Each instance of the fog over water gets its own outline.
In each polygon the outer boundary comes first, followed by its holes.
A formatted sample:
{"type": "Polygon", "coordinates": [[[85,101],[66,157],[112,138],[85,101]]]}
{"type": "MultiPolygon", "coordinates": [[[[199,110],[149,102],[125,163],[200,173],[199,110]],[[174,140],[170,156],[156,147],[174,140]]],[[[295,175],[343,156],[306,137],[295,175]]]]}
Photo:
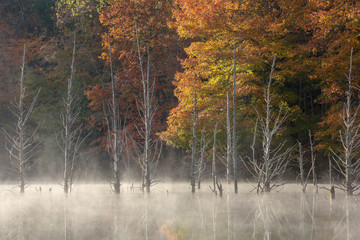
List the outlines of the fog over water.
{"type": "Polygon", "coordinates": [[[191,239],[195,240],[222,239],[360,239],[360,232],[359,225],[360,221],[359,201],[358,197],[347,199],[342,193],[337,192],[336,199],[330,202],[328,191],[320,189],[318,195],[313,193],[310,185],[307,193],[303,195],[299,186],[292,184],[286,185],[282,192],[274,192],[264,195],[250,192],[252,186],[248,184],[240,184],[239,194],[235,195],[231,186],[228,194],[226,189],[223,198],[213,195],[207,187],[211,184],[203,182],[201,191],[191,195],[189,183],[160,183],[154,186],[150,195],[145,194],[136,189],[132,192],[128,183],[123,183],[121,195],[113,195],[108,184],[75,185],[72,194],[66,197],[59,185],[32,185],[28,187],[25,194],[18,193],[17,189],[12,190],[13,186],[7,185],[0,186],[0,239],[125,239],[191,239]]]}

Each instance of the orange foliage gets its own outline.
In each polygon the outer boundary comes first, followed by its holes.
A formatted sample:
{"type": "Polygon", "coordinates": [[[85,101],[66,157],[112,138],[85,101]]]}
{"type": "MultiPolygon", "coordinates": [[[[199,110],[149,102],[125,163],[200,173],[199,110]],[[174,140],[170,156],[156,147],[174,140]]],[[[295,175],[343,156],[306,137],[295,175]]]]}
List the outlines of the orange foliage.
{"type": "Polygon", "coordinates": [[[273,55],[277,53],[281,59],[285,57],[283,39],[289,32],[288,24],[290,14],[298,14],[296,8],[302,5],[301,0],[291,4],[287,1],[270,1],[266,4],[262,1],[202,0],[198,1],[186,0],[176,0],[176,6],[173,10],[175,21],[172,25],[176,26],[181,37],[191,39],[192,44],[185,50],[189,57],[181,62],[185,72],[178,73],[175,82],[175,94],[180,104],[170,112],[167,131],[162,133],[162,137],[169,143],[179,146],[186,147],[191,137],[191,129],[194,88],[198,90],[199,131],[204,127],[211,132],[216,121],[224,124],[226,112],[226,93],[232,89],[233,59],[233,49],[236,45],[237,97],[239,112],[239,119],[253,111],[252,107],[249,103],[251,97],[261,98],[263,92],[258,88],[261,84],[259,76],[255,71],[263,71],[264,66],[269,65],[273,55]]]}
{"type": "MultiPolygon", "coordinates": [[[[172,15],[171,10],[171,4],[165,0],[156,1],[148,0],[114,0],[109,2],[109,6],[104,9],[100,12],[100,22],[108,29],[111,41],[116,84],[121,117],[124,121],[126,117],[127,129],[137,138],[136,126],[141,127],[143,123],[139,115],[136,103],[137,99],[141,99],[142,89],[140,67],[136,45],[134,18],[136,18],[138,27],[142,53],[146,63],[146,45],[148,44],[150,48],[150,79],[155,81],[155,93],[156,99],[154,103],[158,105],[156,114],[153,120],[152,135],[157,132],[166,128],[166,118],[170,109],[175,106],[176,101],[172,94],[173,88],[171,83],[175,73],[180,67],[178,59],[184,54],[175,29],[168,28],[167,22],[171,20],[172,15]]],[[[99,120],[102,115],[102,108],[104,100],[109,99],[110,95],[109,86],[95,86],[86,93],[90,102],[90,106],[96,113],[99,120]]],[[[102,54],[102,58],[108,61],[108,40],[107,35],[102,36],[104,49],[102,54]]]]}

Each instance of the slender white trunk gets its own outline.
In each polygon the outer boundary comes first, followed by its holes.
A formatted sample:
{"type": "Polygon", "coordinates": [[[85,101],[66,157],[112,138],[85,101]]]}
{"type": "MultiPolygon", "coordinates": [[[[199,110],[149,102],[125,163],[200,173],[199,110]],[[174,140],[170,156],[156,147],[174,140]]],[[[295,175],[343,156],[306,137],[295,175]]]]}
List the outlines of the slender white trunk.
{"type": "Polygon", "coordinates": [[[26,45],[24,45],[23,61],[22,62],[20,81],[20,88],[19,107],[20,113],[18,116],[18,122],[17,126],[19,134],[19,180],[20,192],[24,194],[25,188],[25,169],[24,148],[24,140],[25,134],[24,129],[25,125],[24,116],[24,110],[23,101],[25,96],[24,79],[25,61],[26,49],[26,45]]]}
{"type": "Polygon", "coordinates": [[[109,33],[108,35],[109,52],[110,62],[111,77],[112,87],[112,135],[113,135],[111,143],[112,147],[113,169],[113,180],[114,180],[113,184],[114,192],[117,194],[121,193],[120,192],[120,148],[119,143],[120,139],[118,125],[118,116],[117,112],[116,95],[115,83],[113,70],[112,57],[111,45],[109,33]]]}
{"type": "Polygon", "coordinates": [[[152,120],[156,111],[156,106],[153,106],[154,98],[153,94],[155,86],[155,80],[150,83],[150,49],[148,44],[147,47],[147,57],[146,74],[144,70],[144,65],[141,53],[140,42],[136,20],[134,18],[135,25],[138,55],[140,64],[141,75],[143,90],[143,94],[141,102],[140,100],[141,107],[138,106],[138,109],[143,118],[144,128],[143,132],[139,132],[141,137],[144,139],[143,152],[143,158],[140,162],[140,165],[144,174],[145,181],[144,183],[147,193],[149,193],[151,185],[154,181],[154,172],[156,169],[162,146],[160,146],[160,150],[157,148],[159,139],[158,141],[153,137],[151,137],[152,124],[152,120]],[[155,156],[157,151],[159,151],[157,157],[155,156]]]}
{"type": "Polygon", "coordinates": [[[235,193],[238,193],[238,170],[237,151],[237,147],[236,128],[236,68],[235,51],[236,49],[234,45],[233,67],[233,123],[232,148],[233,168],[234,174],[233,172],[234,184],[234,189],[235,193]]]}
{"type": "Polygon", "coordinates": [[[63,180],[63,184],[64,192],[67,193],[71,187],[70,182],[70,176],[72,175],[71,171],[73,170],[73,165],[72,161],[73,159],[71,155],[72,141],[72,125],[73,121],[72,116],[72,110],[73,96],[72,92],[73,86],[73,80],[75,72],[74,64],[75,60],[76,45],[75,34],[74,36],[74,41],[72,58],[71,69],[71,75],[68,81],[68,85],[67,98],[65,104],[65,113],[64,126],[65,130],[64,143],[64,165],[63,180]]]}
{"type": "Polygon", "coordinates": [[[217,122],[215,125],[213,140],[213,148],[212,165],[212,173],[213,187],[213,191],[216,192],[216,177],[217,179],[216,170],[216,143],[217,127],[217,122]]]}
{"type": "Polygon", "coordinates": [[[300,175],[300,179],[302,188],[302,192],[305,193],[306,185],[305,186],[304,171],[304,165],[303,158],[302,145],[299,141],[298,143],[299,147],[299,161],[300,175]]]}
{"type": "MultiPolygon", "coordinates": [[[[262,185],[263,183],[263,191],[268,192],[270,191],[269,165],[270,163],[270,148],[272,139],[272,135],[273,133],[270,129],[270,122],[271,114],[270,109],[271,99],[270,94],[271,96],[271,87],[273,71],[275,70],[276,55],[273,60],[273,63],[271,69],[268,85],[265,94],[266,112],[266,116],[264,120],[263,133],[263,159],[264,163],[261,170],[259,175],[258,182],[257,192],[259,193],[261,183],[262,185]]],[[[274,128],[276,127],[275,125],[274,128]]]]}
{"type": "MultiPolygon", "coordinates": [[[[351,49],[350,63],[348,81],[348,88],[346,106],[346,115],[345,120],[346,124],[344,125],[346,126],[345,133],[345,162],[346,160],[345,167],[345,183],[346,193],[349,197],[353,195],[353,165],[352,161],[354,149],[353,148],[354,138],[358,137],[357,136],[353,136],[354,127],[354,123],[353,118],[351,111],[352,93],[352,65],[353,49],[351,49]]],[[[356,113],[354,116],[356,117],[356,113]]]]}
{"type": "Polygon", "coordinates": [[[228,186],[230,182],[231,168],[231,162],[232,154],[231,156],[232,150],[231,144],[232,145],[231,140],[232,142],[231,135],[231,129],[230,118],[229,99],[229,92],[227,92],[227,116],[226,120],[227,132],[227,145],[226,164],[226,176],[228,186]]]}
{"type": "Polygon", "coordinates": [[[191,183],[192,193],[195,193],[195,173],[196,155],[196,133],[197,115],[197,97],[196,88],[194,91],[194,108],[193,123],[193,127],[192,152],[191,171],[191,183]]]}
{"type": "Polygon", "coordinates": [[[318,193],[317,179],[316,175],[315,166],[315,158],[316,160],[314,153],[314,144],[312,138],[312,134],[310,130],[309,131],[309,138],[310,146],[311,160],[312,168],[311,168],[312,170],[313,184],[315,188],[316,193],[318,193]]]}
{"type": "Polygon", "coordinates": [[[198,165],[198,189],[202,188],[201,187],[201,179],[203,172],[205,169],[205,152],[207,145],[207,143],[205,137],[205,130],[204,128],[201,135],[200,148],[200,157],[198,165]]]}

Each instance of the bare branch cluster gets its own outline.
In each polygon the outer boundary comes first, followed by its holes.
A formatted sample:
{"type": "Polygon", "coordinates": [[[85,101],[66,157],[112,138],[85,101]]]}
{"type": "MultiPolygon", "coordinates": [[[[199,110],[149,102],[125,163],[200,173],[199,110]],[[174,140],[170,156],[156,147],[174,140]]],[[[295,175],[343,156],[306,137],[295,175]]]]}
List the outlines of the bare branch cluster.
{"type": "Polygon", "coordinates": [[[253,158],[247,157],[248,160],[245,165],[256,180],[257,184],[256,188],[258,193],[260,192],[269,192],[272,190],[285,184],[282,178],[283,175],[287,169],[289,161],[289,155],[294,147],[284,148],[286,143],[285,141],[280,143],[275,147],[273,145],[273,140],[274,136],[284,130],[281,127],[289,115],[288,110],[283,110],[284,106],[282,104],[278,113],[271,109],[271,103],[274,97],[271,92],[272,76],[275,69],[276,56],[275,56],[272,64],[269,81],[268,82],[267,87],[264,92],[264,98],[266,105],[266,114],[264,115],[257,110],[258,120],[255,127],[254,138],[252,146],[253,154],[253,158]],[[261,159],[258,160],[255,155],[255,147],[258,121],[260,123],[262,139],[262,154],[261,159]]]}
{"type": "Polygon", "coordinates": [[[121,124],[118,114],[118,108],[116,102],[116,94],[114,74],[113,70],[112,55],[110,37],[108,33],[109,52],[110,62],[111,79],[112,87],[112,102],[108,104],[108,108],[111,112],[111,116],[109,117],[105,109],[104,102],[103,107],[105,119],[107,123],[108,132],[107,137],[107,141],[109,149],[107,150],[111,153],[111,157],[112,181],[112,186],[113,190],[116,194],[120,194],[120,163],[122,150],[122,146],[121,142],[122,142],[121,132],[119,128],[121,124]]]}
{"type": "Polygon", "coordinates": [[[75,163],[79,156],[79,150],[83,142],[87,137],[81,137],[82,130],[82,124],[75,125],[80,113],[80,109],[76,100],[76,96],[73,92],[73,84],[75,73],[75,69],[74,62],[75,64],[76,42],[75,34],[74,33],[73,49],[71,67],[71,74],[68,80],[67,96],[64,100],[64,112],[60,115],[62,130],[60,135],[61,139],[59,146],[62,151],[64,155],[63,168],[63,188],[65,193],[71,192],[75,167],[75,163]]]}
{"type": "Polygon", "coordinates": [[[20,91],[19,92],[19,98],[14,100],[10,102],[10,106],[9,108],[12,113],[17,119],[15,127],[8,130],[2,129],[7,141],[5,145],[6,150],[9,152],[11,164],[14,168],[19,180],[20,192],[24,192],[26,183],[25,181],[26,173],[29,169],[31,165],[30,162],[36,153],[38,144],[40,143],[36,134],[38,126],[32,131],[28,131],[28,126],[30,117],[34,111],[36,101],[41,89],[38,90],[36,95],[33,98],[30,106],[26,107],[24,103],[24,100],[27,96],[25,92],[24,79],[25,81],[25,67],[26,45],[24,45],[24,50],[23,54],[21,70],[21,74],[19,80],[20,91]]]}
{"type": "Polygon", "coordinates": [[[154,94],[155,86],[155,79],[150,82],[150,52],[149,45],[147,45],[147,59],[146,66],[144,66],[143,57],[141,53],[141,49],[140,42],[136,20],[134,17],[136,34],[138,54],[141,73],[141,78],[143,89],[143,93],[141,98],[137,100],[137,108],[142,120],[143,127],[137,127],[138,134],[144,141],[137,143],[138,154],[138,162],[143,174],[143,180],[142,187],[146,188],[146,192],[150,192],[151,185],[156,183],[155,177],[159,160],[162,150],[162,142],[158,136],[152,136],[151,133],[154,119],[157,109],[157,105],[154,94]]]}
{"type": "Polygon", "coordinates": [[[356,88],[353,85],[352,67],[353,49],[351,50],[350,61],[349,74],[346,76],[348,88],[346,92],[346,101],[343,106],[343,111],[339,115],[340,121],[343,129],[339,131],[341,144],[342,148],[336,151],[332,150],[333,155],[333,167],[344,177],[344,181],[338,185],[339,188],[346,192],[346,194],[351,196],[355,192],[360,189],[360,185],[358,184],[360,176],[360,159],[358,150],[360,146],[360,136],[359,132],[360,128],[360,124],[357,123],[357,118],[360,106],[354,101],[353,97],[353,93],[356,88]]]}

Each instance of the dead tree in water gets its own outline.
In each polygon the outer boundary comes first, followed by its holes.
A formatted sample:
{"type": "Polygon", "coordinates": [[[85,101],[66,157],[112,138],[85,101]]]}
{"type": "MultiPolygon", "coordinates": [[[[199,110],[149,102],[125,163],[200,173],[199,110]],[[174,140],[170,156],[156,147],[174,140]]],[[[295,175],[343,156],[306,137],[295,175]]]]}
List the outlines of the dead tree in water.
{"type": "Polygon", "coordinates": [[[112,171],[113,179],[112,186],[115,193],[118,194],[120,193],[120,172],[121,146],[121,137],[120,133],[119,124],[118,108],[116,102],[116,94],[114,74],[113,71],[112,54],[110,38],[109,33],[108,35],[109,53],[110,63],[112,90],[112,104],[109,103],[112,114],[110,122],[106,116],[107,121],[108,131],[108,141],[109,151],[112,157],[111,162],[112,171]]]}
{"type": "Polygon", "coordinates": [[[140,165],[142,169],[145,183],[146,192],[150,192],[150,188],[152,183],[154,183],[153,177],[157,168],[158,162],[161,152],[162,147],[162,143],[159,138],[151,137],[152,124],[154,116],[156,112],[157,108],[154,104],[154,96],[155,80],[152,82],[150,82],[150,53],[149,46],[147,46],[147,54],[146,73],[145,73],[143,60],[142,57],[140,43],[137,24],[135,19],[135,25],[137,45],[138,54],[141,73],[141,77],[143,89],[143,95],[141,100],[137,102],[137,106],[142,119],[144,125],[143,129],[138,128],[138,134],[143,138],[144,142],[142,147],[143,151],[143,155],[140,159],[140,165]]]}
{"type": "Polygon", "coordinates": [[[64,154],[63,177],[63,185],[64,193],[71,191],[75,166],[76,159],[78,158],[78,152],[80,147],[82,143],[85,139],[80,137],[81,133],[81,125],[75,127],[75,122],[79,116],[80,110],[76,108],[75,103],[75,97],[73,93],[73,84],[75,72],[75,66],[74,68],[76,47],[75,33],[74,36],[73,49],[71,67],[71,72],[70,76],[68,80],[67,96],[64,100],[65,111],[60,115],[62,130],[61,135],[62,141],[59,145],[64,154]]]}
{"type": "Polygon", "coordinates": [[[340,115],[340,119],[343,130],[340,130],[340,140],[342,144],[342,148],[339,150],[340,154],[338,154],[333,151],[335,164],[334,167],[345,179],[343,183],[339,184],[339,188],[346,192],[346,196],[352,196],[355,191],[359,190],[360,186],[358,183],[360,175],[360,159],[358,156],[358,150],[360,146],[360,136],[359,132],[360,126],[357,122],[358,113],[360,106],[356,104],[353,98],[353,92],[355,87],[353,85],[352,66],[353,50],[352,48],[350,56],[350,62],[349,73],[346,77],[347,81],[346,101],[343,106],[343,110],[340,115]]]}
{"type": "Polygon", "coordinates": [[[197,172],[198,178],[197,176],[198,184],[198,189],[200,189],[201,183],[201,178],[205,170],[206,166],[205,157],[206,151],[209,141],[206,140],[205,131],[205,129],[203,129],[201,134],[200,143],[200,157],[197,164],[197,172]]]}
{"type": "Polygon", "coordinates": [[[330,186],[329,188],[325,187],[319,187],[322,189],[328,190],[330,194],[330,204],[332,204],[331,199],[334,199],[335,197],[335,187],[332,180],[332,166],[330,156],[329,158],[329,186],[330,186]]]}
{"type": "Polygon", "coordinates": [[[193,132],[192,145],[192,149],[191,168],[191,185],[192,193],[195,193],[195,174],[196,156],[196,141],[197,141],[196,137],[196,133],[197,115],[197,97],[196,88],[194,91],[194,107],[193,126],[193,132]]]}
{"type": "MultiPolygon", "coordinates": [[[[273,141],[273,137],[281,131],[280,127],[284,123],[288,116],[288,112],[282,113],[283,105],[280,106],[279,114],[275,114],[271,107],[271,103],[273,96],[271,93],[272,76],[275,69],[276,56],[275,55],[272,65],[269,80],[267,84],[267,87],[264,92],[265,108],[265,116],[258,111],[257,112],[259,121],[261,125],[261,132],[263,140],[262,143],[262,148],[261,155],[262,161],[258,161],[255,157],[249,159],[247,164],[250,171],[257,181],[257,193],[262,192],[270,192],[271,190],[283,185],[282,176],[287,169],[287,166],[289,162],[288,156],[293,147],[288,148],[284,150],[285,142],[281,142],[275,149],[272,145],[273,141]]],[[[256,135],[256,130],[254,134],[256,135]]]]}
{"type": "Polygon", "coordinates": [[[232,147],[231,130],[230,116],[229,99],[229,92],[227,92],[227,115],[226,122],[227,130],[227,134],[226,159],[226,174],[227,184],[231,183],[230,182],[231,170],[231,162],[232,154],[231,156],[232,151],[232,147]]]}
{"type": "Polygon", "coordinates": [[[332,166],[330,158],[329,159],[329,177],[330,191],[330,195],[331,199],[335,199],[335,186],[333,185],[332,176],[332,166]]]}
{"type": "Polygon", "coordinates": [[[304,172],[304,164],[303,160],[304,161],[303,157],[302,146],[300,142],[298,142],[299,148],[299,164],[300,174],[299,172],[302,189],[302,192],[305,193],[307,184],[307,181],[305,181],[304,172]]]}
{"type": "Polygon", "coordinates": [[[213,186],[213,190],[212,190],[216,195],[216,182],[217,178],[216,171],[216,143],[217,127],[218,123],[216,123],[215,126],[213,140],[213,147],[212,164],[212,174],[213,186]]]}
{"type": "Polygon", "coordinates": [[[225,150],[225,153],[224,151],[220,151],[221,156],[219,158],[221,162],[224,166],[226,170],[226,175],[225,173],[227,187],[229,190],[229,186],[231,179],[231,170],[232,156],[233,158],[232,151],[232,134],[231,129],[230,108],[230,102],[229,91],[227,92],[226,105],[226,146],[221,148],[221,150],[225,150]]]}
{"type": "Polygon", "coordinates": [[[313,167],[313,163],[312,166],[306,175],[304,168],[304,167],[306,163],[303,157],[303,154],[302,145],[298,140],[299,150],[299,159],[298,157],[299,164],[299,168],[300,172],[299,175],[302,188],[302,192],[305,193],[309,178],[311,171],[312,173],[313,167]]]}
{"type": "Polygon", "coordinates": [[[311,155],[311,168],[313,179],[313,183],[316,193],[318,193],[318,189],[317,178],[315,170],[315,163],[316,155],[314,153],[314,143],[312,139],[312,135],[311,130],[307,131],[309,132],[310,151],[311,155]]]}
{"type": "Polygon", "coordinates": [[[233,126],[232,145],[232,152],[233,168],[234,188],[234,192],[238,194],[238,168],[237,151],[237,147],[236,128],[236,67],[235,52],[236,48],[234,45],[233,62],[233,126]]]}
{"type": "Polygon", "coordinates": [[[3,129],[7,142],[5,145],[6,150],[9,152],[11,164],[15,169],[17,173],[19,181],[20,192],[24,193],[25,190],[26,180],[25,181],[27,171],[30,167],[30,161],[36,152],[37,146],[39,142],[36,136],[36,132],[37,128],[29,133],[27,132],[28,127],[29,119],[33,112],[36,101],[40,91],[40,89],[37,93],[33,99],[29,107],[24,106],[24,100],[26,96],[25,91],[24,81],[25,75],[25,67],[26,45],[24,45],[24,50],[23,54],[21,70],[21,74],[19,80],[19,98],[14,100],[10,102],[10,109],[13,115],[16,116],[16,127],[12,129],[12,132],[9,132],[3,129]]]}

